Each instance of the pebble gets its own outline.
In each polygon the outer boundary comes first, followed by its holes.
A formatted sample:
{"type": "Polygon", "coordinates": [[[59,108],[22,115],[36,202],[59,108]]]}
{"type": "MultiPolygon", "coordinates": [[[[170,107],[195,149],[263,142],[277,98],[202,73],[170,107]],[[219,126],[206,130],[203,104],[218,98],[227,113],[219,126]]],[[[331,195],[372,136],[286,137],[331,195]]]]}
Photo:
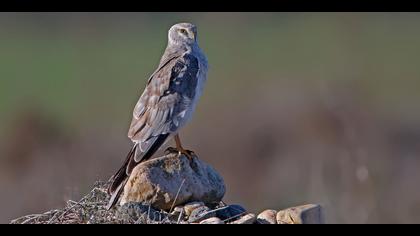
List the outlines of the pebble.
{"type": "Polygon", "coordinates": [[[242,215],[246,213],[246,211],[242,206],[233,204],[235,205],[230,205],[226,207],[222,207],[221,209],[216,211],[216,216],[221,219],[224,220],[228,220],[232,221],[237,219],[242,215]]]}
{"type": "Polygon", "coordinates": [[[309,204],[305,205],[294,207],[279,211],[276,216],[277,224],[324,224],[325,220],[321,206],[316,204],[309,204]]]}
{"type": "Polygon", "coordinates": [[[184,207],[184,211],[187,216],[191,215],[192,211],[199,207],[204,206],[206,205],[202,202],[189,202],[191,203],[187,203],[184,207]]]}
{"type": "Polygon", "coordinates": [[[131,219],[135,221],[136,221],[144,215],[144,216],[148,216],[149,219],[155,219],[161,217],[160,212],[156,210],[149,205],[141,203],[131,202],[129,202],[120,207],[116,214],[123,218],[131,219]]]}
{"type": "Polygon", "coordinates": [[[189,217],[188,222],[193,223],[201,222],[202,221],[209,218],[217,216],[216,215],[216,213],[206,206],[202,206],[193,210],[190,216],[189,217]]]}
{"type": "Polygon", "coordinates": [[[224,222],[220,219],[216,217],[213,217],[209,218],[200,222],[200,224],[224,224],[224,222]]]}
{"type": "Polygon", "coordinates": [[[277,212],[276,210],[269,209],[260,213],[257,217],[257,222],[260,224],[277,224],[277,222],[276,218],[277,212]]]}
{"type": "Polygon", "coordinates": [[[185,215],[184,208],[181,206],[177,206],[177,208],[176,206],[170,214],[169,213],[169,218],[172,220],[177,221],[179,220],[183,220],[185,215]]]}
{"type": "Polygon", "coordinates": [[[245,215],[240,218],[239,219],[232,222],[229,224],[253,224],[255,223],[257,218],[256,218],[255,214],[251,213],[249,213],[245,215]]]}

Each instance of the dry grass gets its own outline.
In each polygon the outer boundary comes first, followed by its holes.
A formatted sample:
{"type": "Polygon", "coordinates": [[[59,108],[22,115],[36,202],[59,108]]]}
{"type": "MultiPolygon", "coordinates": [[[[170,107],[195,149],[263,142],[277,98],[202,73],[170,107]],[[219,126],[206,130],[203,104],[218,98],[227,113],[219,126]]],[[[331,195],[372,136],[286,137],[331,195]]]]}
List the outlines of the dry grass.
{"type": "Polygon", "coordinates": [[[77,202],[71,200],[67,201],[66,207],[62,209],[56,209],[40,214],[27,215],[11,221],[11,224],[86,224],[117,223],[135,223],[135,220],[119,217],[115,208],[108,211],[106,210],[106,206],[109,196],[106,190],[108,183],[99,181],[95,183],[93,190],[77,202]]]}
{"type": "Polygon", "coordinates": [[[158,211],[154,209],[149,205],[137,203],[128,203],[121,207],[114,207],[109,210],[105,209],[110,197],[106,190],[110,182],[97,181],[94,185],[93,189],[78,202],[71,200],[67,201],[65,209],[56,209],[40,214],[34,214],[28,215],[15,219],[10,222],[12,224],[183,224],[188,222],[181,219],[181,215],[175,215],[162,211],[158,211]]]}
{"type": "MultiPolygon", "coordinates": [[[[158,211],[147,204],[139,203],[128,203],[121,207],[114,207],[108,211],[106,208],[110,196],[107,192],[109,182],[97,181],[91,191],[77,202],[72,200],[67,201],[66,206],[61,209],[54,209],[41,214],[33,214],[20,217],[11,221],[10,224],[189,224],[184,214],[183,210],[177,213],[176,211],[169,213],[162,210],[158,211]]],[[[229,206],[222,202],[215,204],[213,209],[206,213],[214,212],[226,209],[229,206]]],[[[222,221],[226,223],[243,214],[243,213],[222,221]]],[[[182,183],[178,191],[182,188],[182,183]]]]}

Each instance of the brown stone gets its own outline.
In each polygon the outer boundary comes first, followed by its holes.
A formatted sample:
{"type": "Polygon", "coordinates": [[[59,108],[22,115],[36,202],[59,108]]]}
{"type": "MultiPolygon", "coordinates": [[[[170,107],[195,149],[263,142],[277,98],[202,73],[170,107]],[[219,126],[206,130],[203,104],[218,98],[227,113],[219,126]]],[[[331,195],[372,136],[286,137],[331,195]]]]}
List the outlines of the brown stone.
{"type": "Polygon", "coordinates": [[[251,213],[249,213],[245,215],[240,218],[239,219],[232,222],[229,224],[254,224],[256,222],[256,218],[255,214],[251,213]]]}
{"type": "Polygon", "coordinates": [[[257,222],[260,224],[277,224],[276,218],[277,212],[277,211],[269,209],[262,212],[257,216],[257,222]]]}
{"type": "Polygon", "coordinates": [[[278,224],[324,224],[325,221],[322,209],[320,205],[313,204],[305,205],[294,207],[289,208],[278,212],[276,218],[278,224]]]}
{"type": "Polygon", "coordinates": [[[186,156],[182,155],[179,158],[177,154],[168,154],[168,155],[146,161],[136,166],[133,170],[125,187],[121,198],[120,205],[130,202],[140,202],[150,204],[157,209],[168,210],[172,207],[189,202],[196,201],[200,201],[206,204],[219,202],[223,197],[225,193],[225,186],[222,178],[213,168],[196,157],[190,162],[186,156]]]}

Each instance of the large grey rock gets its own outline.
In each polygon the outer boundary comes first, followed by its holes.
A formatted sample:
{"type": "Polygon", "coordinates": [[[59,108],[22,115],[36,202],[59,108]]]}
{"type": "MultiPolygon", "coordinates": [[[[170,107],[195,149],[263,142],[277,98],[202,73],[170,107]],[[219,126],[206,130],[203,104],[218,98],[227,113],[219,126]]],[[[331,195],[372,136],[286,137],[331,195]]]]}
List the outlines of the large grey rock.
{"type": "Polygon", "coordinates": [[[278,212],[276,218],[278,224],[325,224],[324,214],[322,209],[320,205],[314,204],[301,205],[303,206],[292,207],[278,212]]]}
{"type": "Polygon", "coordinates": [[[196,157],[190,162],[185,155],[178,156],[175,152],[161,157],[152,159],[144,162],[136,166],[133,170],[125,187],[121,198],[120,205],[123,205],[128,202],[140,202],[148,204],[157,209],[168,210],[175,206],[189,202],[196,201],[200,201],[209,204],[217,203],[222,199],[225,193],[225,187],[223,179],[213,168],[196,157]]]}

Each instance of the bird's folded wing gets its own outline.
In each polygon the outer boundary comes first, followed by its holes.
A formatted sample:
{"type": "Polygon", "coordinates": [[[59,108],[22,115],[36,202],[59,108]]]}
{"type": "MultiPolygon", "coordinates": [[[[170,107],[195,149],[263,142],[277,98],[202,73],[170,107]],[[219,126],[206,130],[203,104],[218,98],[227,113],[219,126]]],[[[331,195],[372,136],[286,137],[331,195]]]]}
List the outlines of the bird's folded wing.
{"type": "Polygon", "coordinates": [[[137,103],[133,112],[133,119],[127,136],[140,144],[140,150],[145,153],[157,138],[162,135],[176,131],[181,123],[183,118],[195,95],[199,65],[198,59],[195,56],[188,54],[183,55],[169,60],[154,73],[150,79],[142,95],[137,103]]]}

